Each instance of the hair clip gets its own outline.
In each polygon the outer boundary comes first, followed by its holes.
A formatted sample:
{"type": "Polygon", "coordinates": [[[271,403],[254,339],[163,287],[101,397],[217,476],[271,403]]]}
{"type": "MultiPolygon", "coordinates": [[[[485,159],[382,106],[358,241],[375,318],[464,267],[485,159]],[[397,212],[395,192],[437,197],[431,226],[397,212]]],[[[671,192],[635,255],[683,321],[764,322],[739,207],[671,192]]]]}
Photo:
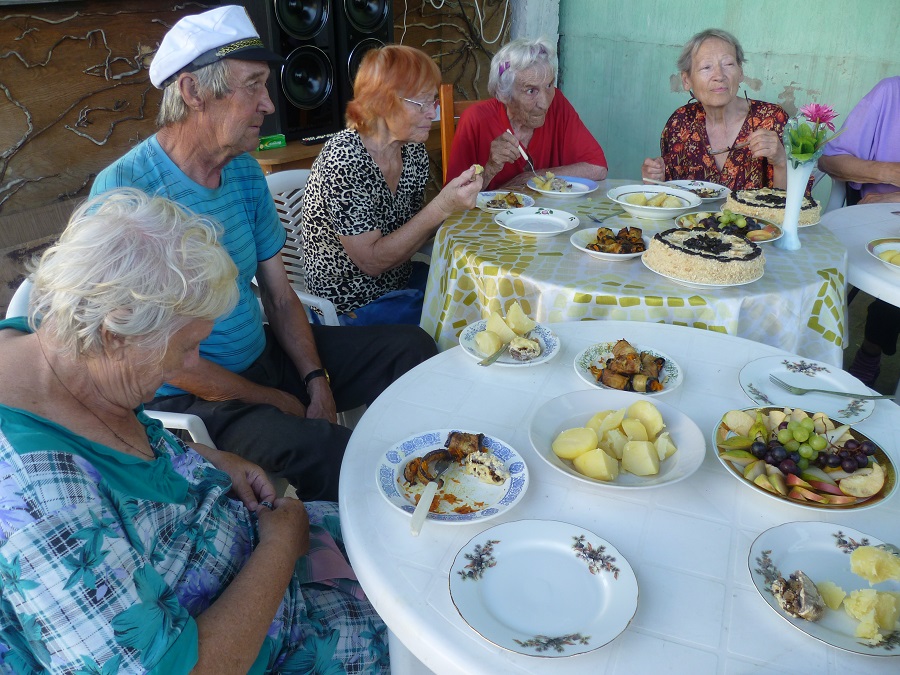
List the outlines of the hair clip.
{"type": "Polygon", "coordinates": [[[510,63],[511,62],[507,61],[502,63],[499,66],[499,76],[502,76],[506,70],[510,69],[510,63]]]}

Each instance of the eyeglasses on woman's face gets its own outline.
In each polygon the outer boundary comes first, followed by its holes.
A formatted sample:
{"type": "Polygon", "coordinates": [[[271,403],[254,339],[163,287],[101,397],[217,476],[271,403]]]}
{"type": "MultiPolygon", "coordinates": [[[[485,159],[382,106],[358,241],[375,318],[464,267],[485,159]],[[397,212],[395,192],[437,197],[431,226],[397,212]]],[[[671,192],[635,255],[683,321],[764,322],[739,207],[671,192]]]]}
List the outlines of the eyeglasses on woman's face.
{"type": "Polygon", "coordinates": [[[432,100],[424,101],[424,102],[404,97],[398,97],[402,100],[412,104],[418,107],[420,112],[424,114],[433,114],[439,106],[439,99],[436,95],[432,100]]]}

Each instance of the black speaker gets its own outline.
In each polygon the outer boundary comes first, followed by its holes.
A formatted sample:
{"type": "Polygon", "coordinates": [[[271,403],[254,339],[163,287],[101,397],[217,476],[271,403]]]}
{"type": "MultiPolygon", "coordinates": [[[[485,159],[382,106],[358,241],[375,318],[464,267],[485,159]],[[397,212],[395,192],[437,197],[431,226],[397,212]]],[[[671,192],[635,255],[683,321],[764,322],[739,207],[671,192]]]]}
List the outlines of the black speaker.
{"type": "Polygon", "coordinates": [[[273,70],[269,83],[269,92],[275,107],[275,113],[266,117],[262,130],[263,135],[281,133],[289,140],[297,140],[309,144],[320,143],[344,127],[344,112],[348,101],[352,99],[352,83],[363,54],[370,49],[392,42],[393,34],[392,0],[244,0],[244,6],[266,46],[285,58],[284,65],[273,70]]]}

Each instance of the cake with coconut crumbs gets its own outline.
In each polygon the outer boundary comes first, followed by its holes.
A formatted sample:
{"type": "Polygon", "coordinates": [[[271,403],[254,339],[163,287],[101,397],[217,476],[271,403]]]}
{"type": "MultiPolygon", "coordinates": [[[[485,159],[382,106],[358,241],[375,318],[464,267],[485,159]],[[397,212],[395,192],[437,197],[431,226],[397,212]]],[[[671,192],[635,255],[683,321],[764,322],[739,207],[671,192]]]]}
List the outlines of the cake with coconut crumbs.
{"type": "MultiPolygon", "coordinates": [[[[723,208],[735,213],[749,216],[769,221],[779,225],[783,223],[786,198],[786,192],[780,189],[772,188],[751,189],[730,193],[723,208]]],[[[801,206],[799,221],[801,227],[819,222],[820,218],[820,206],[815,200],[805,196],[801,206]]]]}
{"type": "Polygon", "coordinates": [[[756,244],[738,236],[713,231],[673,228],[655,235],[643,257],[644,264],[652,270],[669,277],[688,282],[701,284],[732,285],[751,282],[763,275],[765,259],[762,249],[756,244]]]}

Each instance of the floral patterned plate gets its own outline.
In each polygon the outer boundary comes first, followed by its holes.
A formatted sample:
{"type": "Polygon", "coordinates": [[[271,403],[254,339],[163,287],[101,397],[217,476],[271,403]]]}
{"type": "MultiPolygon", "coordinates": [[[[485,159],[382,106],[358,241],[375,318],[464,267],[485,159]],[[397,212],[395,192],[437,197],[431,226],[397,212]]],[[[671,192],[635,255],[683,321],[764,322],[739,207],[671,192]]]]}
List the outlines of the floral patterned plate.
{"type": "MultiPolygon", "coordinates": [[[[527,367],[542,364],[554,358],[560,352],[560,341],[557,335],[541,324],[536,324],[534,328],[525,336],[538,342],[541,347],[541,354],[530,360],[524,361],[518,360],[507,353],[499,357],[491,367],[527,367]]],[[[461,348],[470,356],[480,361],[489,355],[482,354],[477,348],[475,341],[475,334],[486,330],[487,320],[480,320],[470,324],[460,333],[459,340],[461,348]]]]}
{"type": "Polygon", "coordinates": [[[616,638],[630,623],[637,609],[638,587],[635,575],[627,560],[608,542],[584,528],[558,521],[525,520],[503,523],[479,533],[459,551],[450,571],[449,586],[452,600],[464,621],[483,638],[500,647],[524,655],[540,657],[566,657],[596,650],[616,638]]]}
{"type": "MultiPolygon", "coordinates": [[[[870,587],[868,582],[851,572],[849,554],[859,546],[883,544],[881,540],[845,526],[822,522],[791,522],[771,528],[759,535],[750,548],[748,564],[752,581],[762,597],[775,612],[794,627],[812,637],[834,647],[859,654],[884,657],[897,656],[900,649],[900,631],[896,631],[876,646],[854,636],[858,622],[841,609],[837,610],[826,609],[825,614],[818,622],[811,622],[788,615],[781,608],[771,592],[771,584],[779,576],[785,577],[798,570],[802,570],[816,583],[832,581],[848,593],[870,587]]],[[[900,582],[888,581],[877,585],[876,590],[900,592],[900,582]]]]}
{"type": "Polygon", "coordinates": [[[773,375],[790,385],[807,388],[813,388],[852,393],[868,394],[873,393],[861,381],[837,367],[821,362],[797,357],[789,358],[774,356],[754,360],[745,365],[739,373],[739,382],[744,392],[756,405],[797,407],[824,413],[834,420],[853,425],[867,419],[874,411],[875,401],[814,393],[801,396],[791,394],[769,380],[769,375],[773,375]]]}
{"type": "Polygon", "coordinates": [[[495,222],[504,228],[516,234],[533,237],[544,237],[553,236],[573,229],[579,226],[580,222],[578,217],[565,211],[543,207],[524,207],[516,209],[510,209],[496,214],[494,218],[495,222]]]}
{"type": "MultiPolygon", "coordinates": [[[[483,440],[483,446],[504,463],[511,477],[501,486],[489,485],[468,474],[457,464],[452,465],[443,476],[444,484],[437,492],[437,512],[430,512],[427,517],[429,521],[455,524],[465,524],[484,521],[506,512],[521,500],[529,485],[529,476],[527,466],[518,452],[502,440],[486,435],[483,440]]],[[[420,483],[409,487],[403,477],[403,471],[407,463],[415,457],[420,457],[430,451],[443,448],[451,428],[420,433],[406,439],[389,448],[379,462],[375,476],[380,493],[390,504],[411,516],[424,488],[420,483]]]]}
{"type": "MultiPolygon", "coordinates": [[[[600,382],[591,370],[591,367],[599,367],[612,357],[616,341],[593,344],[575,357],[574,366],[576,373],[586,382],[598,388],[616,390],[600,382]]],[[[663,352],[644,346],[633,344],[632,346],[640,353],[647,352],[656,357],[662,357],[665,361],[659,380],[663,385],[663,390],[656,392],[639,392],[645,396],[657,396],[671,391],[680,385],[683,380],[681,369],[676,362],[663,352]]]]}

